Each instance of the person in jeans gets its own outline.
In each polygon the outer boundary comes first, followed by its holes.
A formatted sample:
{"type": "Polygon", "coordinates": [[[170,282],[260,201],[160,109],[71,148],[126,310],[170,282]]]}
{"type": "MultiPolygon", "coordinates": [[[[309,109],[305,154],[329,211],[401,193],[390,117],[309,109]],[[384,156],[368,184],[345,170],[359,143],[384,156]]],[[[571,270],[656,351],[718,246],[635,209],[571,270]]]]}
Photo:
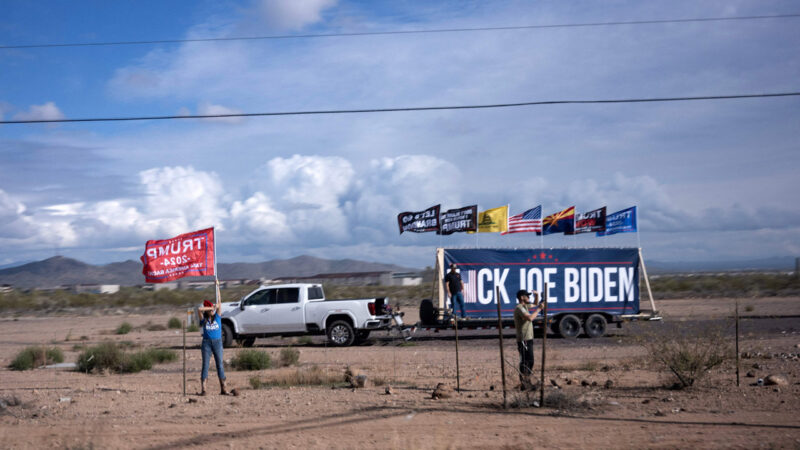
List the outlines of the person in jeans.
{"type": "Polygon", "coordinates": [[[520,359],[519,368],[520,390],[533,389],[533,384],[531,380],[531,375],[533,371],[534,359],[533,343],[534,339],[533,327],[532,323],[541,311],[543,307],[539,304],[538,297],[538,292],[534,292],[535,297],[535,301],[532,306],[530,300],[531,293],[524,290],[519,290],[516,295],[519,302],[514,311],[514,318],[517,346],[520,359]],[[531,306],[535,307],[531,312],[531,306]]]}
{"type": "Polygon", "coordinates": [[[461,318],[465,318],[464,297],[463,293],[464,285],[460,274],[457,270],[457,266],[454,262],[450,267],[450,272],[447,273],[444,280],[447,288],[447,292],[451,300],[451,305],[454,317],[456,314],[456,305],[459,306],[461,313],[461,318]]]}
{"type": "Polygon", "coordinates": [[[220,316],[221,314],[221,304],[218,297],[215,306],[210,300],[205,300],[202,307],[198,308],[198,314],[203,337],[201,346],[202,360],[201,387],[200,395],[206,395],[206,385],[211,354],[213,354],[216,366],[217,373],[220,384],[220,395],[227,395],[226,382],[226,377],[224,372],[223,363],[222,328],[220,316]]]}

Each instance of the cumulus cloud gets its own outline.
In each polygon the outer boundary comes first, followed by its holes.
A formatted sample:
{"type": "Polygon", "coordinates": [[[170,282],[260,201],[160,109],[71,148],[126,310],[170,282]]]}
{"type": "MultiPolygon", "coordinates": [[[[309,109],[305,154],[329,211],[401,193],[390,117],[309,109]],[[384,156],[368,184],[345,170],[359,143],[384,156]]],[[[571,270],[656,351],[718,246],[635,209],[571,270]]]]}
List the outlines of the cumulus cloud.
{"type": "Polygon", "coordinates": [[[63,119],[66,117],[55,104],[54,102],[48,102],[41,105],[31,105],[27,111],[19,112],[12,117],[16,120],[58,120],[63,119]]]}

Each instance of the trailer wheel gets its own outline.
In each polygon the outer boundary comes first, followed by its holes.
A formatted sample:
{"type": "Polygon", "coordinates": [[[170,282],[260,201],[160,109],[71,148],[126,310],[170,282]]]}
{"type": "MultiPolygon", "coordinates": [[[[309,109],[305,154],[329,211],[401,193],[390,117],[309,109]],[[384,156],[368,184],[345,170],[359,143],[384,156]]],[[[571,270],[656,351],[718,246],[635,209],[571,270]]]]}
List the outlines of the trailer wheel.
{"type": "Polygon", "coordinates": [[[604,316],[600,314],[591,314],[586,320],[584,326],[584,330],[589,338],[596,338],[601,337],[605,334],[607,326],[607,322],[604,316]]]}
{"type": "Polygon", "coordinates": [[[330,343],[335,346],[348,346],[352,345],[355,339],[355,333],[352,327],[349,323],[342,320],[336,320],[327,328],[327,336],[330,343]]]}
{"type": "Polygon", "coordinates": [[[581,330],[581,326],[580,319],[576,316],[571,314],[567,314],[561,318],[558,324],[558,331],[560,335],[564,338],[569,339],[574,339],[580,334],[581,330]]]}
{"type": "Polygon", "coordinates": [[[368,339],[371,330],[357,330],[355,333],[355,342],[360,343],[365,341],[368,339]]]}
{"type": "Polygon", "coordinates": [[[436,320],[436,312],[432,300],[428,299],[423,299],[420,304],[419,316],[422,323],[426,325],[434,324],[436,320]]]}
{"type": "Polygon", "coordinates": [[[225,324],[222,324],[222,343],[225,348],[231,347],[233,340],[233,333],[229,325],[225,324]]]}

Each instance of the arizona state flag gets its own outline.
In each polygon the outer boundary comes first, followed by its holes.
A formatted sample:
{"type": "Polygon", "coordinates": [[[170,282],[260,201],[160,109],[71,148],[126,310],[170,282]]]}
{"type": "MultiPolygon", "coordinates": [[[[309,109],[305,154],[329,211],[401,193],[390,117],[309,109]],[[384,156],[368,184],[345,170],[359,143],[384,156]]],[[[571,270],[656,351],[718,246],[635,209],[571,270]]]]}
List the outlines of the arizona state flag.
{"type": "Polygon", "coordinates": [[[543,222],[542,233],[540,233],[546,235],[548,234],[563,233],[565,232],[570,233],[574,232],[575,205],[564,210],[548,216],[544,218],[543,222]]]}
{"type": "Polygon", "coordinates": [[[478,233],[489,232],[506,232],[508,228],[508,205],[491,209],[478,213],[478,233]]]}

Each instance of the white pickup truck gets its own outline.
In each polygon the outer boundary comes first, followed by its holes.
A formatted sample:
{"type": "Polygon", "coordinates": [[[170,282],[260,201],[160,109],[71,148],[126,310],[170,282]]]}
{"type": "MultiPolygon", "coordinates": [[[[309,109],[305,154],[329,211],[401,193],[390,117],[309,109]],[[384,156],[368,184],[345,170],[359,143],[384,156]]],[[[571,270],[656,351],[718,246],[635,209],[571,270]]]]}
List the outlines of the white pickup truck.
{"type": "Polygon", "coordinates": [[[335,300],[326,300],[321,284],[286,284],[279,285],[261,286],[236,302],[222,303],[222,313],[221,317],[223,346],[229,347],[235,340],[245,347],[252,346],[256,338],[275,336],[326,335],[330,343],[335,346],[348,346],[367,339],[372,330],[386,329],[391,325],[392,316],[386,313],[386,298],[335,300]]]}

